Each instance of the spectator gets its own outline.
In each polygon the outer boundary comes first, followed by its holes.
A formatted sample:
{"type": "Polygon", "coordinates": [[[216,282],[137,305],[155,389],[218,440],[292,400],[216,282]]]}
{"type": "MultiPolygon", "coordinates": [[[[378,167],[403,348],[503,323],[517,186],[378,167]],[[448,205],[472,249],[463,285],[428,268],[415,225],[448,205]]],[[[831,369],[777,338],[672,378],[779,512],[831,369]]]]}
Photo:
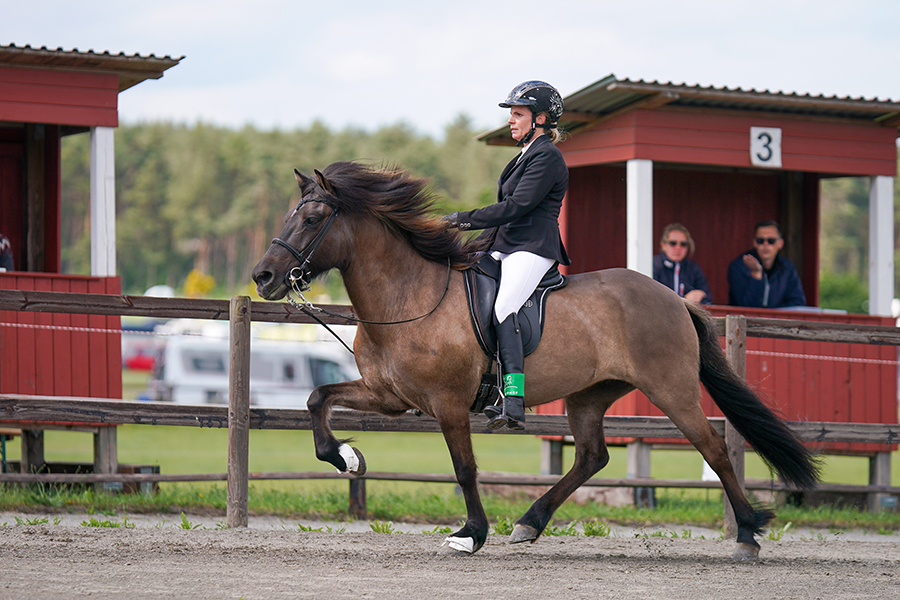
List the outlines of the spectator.
{"type": "Polygon", "coordinates": [[[660,242],[661,252],[654,257],[653,264],[653,279],[676,291],[681,296],[696,303],[709,304],[713,302],[708,282],[701,267],[688,257],[694,253],[695,244],[687,228],[679,223],[671,223],[664,228],[660,242]]]}
{"type": "Polygon", "coordinates": [[[755,230],[754,249],[733,260],[728,268],[729,296],[729,304],[736,306],[775,308],[806,306],[806,300],[799,276],[792,263],[786,258],[780,255],[784,242],[780,228],[775,221],[768,220],[757,223],[755,230]]]}
{"type": "Polygon", "coordinates": [[[10,271],[15,270],[10,242],[1,232],[0,234],[0,271],[10,271]]]}

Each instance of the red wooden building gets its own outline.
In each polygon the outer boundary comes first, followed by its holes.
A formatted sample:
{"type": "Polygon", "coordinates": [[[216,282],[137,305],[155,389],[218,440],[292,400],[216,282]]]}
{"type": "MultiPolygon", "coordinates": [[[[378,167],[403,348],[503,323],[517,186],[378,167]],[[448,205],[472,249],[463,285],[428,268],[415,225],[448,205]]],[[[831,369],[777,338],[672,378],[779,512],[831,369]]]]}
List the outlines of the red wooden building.
{"type": "MultiPolygon", "coordinates": [[[[893,190],[898,158],[896,141],[900,124],[900,102],[818,96],[625,80],[610,75],[566,97],[560,125],[572,135],[559,145],[570,170],[570,184],[561,219],[563,237],[573,261],[569,273],[613,267],[628,267],[650,275],[663,227],[677,221],[688,227],[698,247],[693,258],[705,269],[716,305],[728,304],[728,262],[751,248],[754,224],[768,218],[780,222],[787,244],[782,252],[796,264],[811,308],[807,311],[781,311],[714,306],[712,313],[889,325],[894,287],[893,190]],[[820,180],[844,175],[870,179],[870,315],[826,314],[818,310],[820,180]]],[[[896,347],[838,345],[750,338],[748,342],[748,379],[791,420],[805,420],[898,423],[896,347]]],[[[611,415],[661,415],[642,394],[633,393],[613,405],[611,415]]],[[[888,447],[842,444],[827,450],[882,455],[888,447]]],[[[512,144],[506,125],[479,137],[490,144],[512,144]]],[[[707,396],[703,403],[708,415],[722,415],[707,396]]]]}
{"type": "MultiPolygon", "coordinates": [[[[181,58],[70,51],[0,45],[0,231],[11,241],[16,270],[0,274],[0,289],[38,290],[117,294],[121,291],[115,264],[115,185],[113,128],[118,125],[118,94],[147,79],[158,79],[181,58]],[[61,138],[80,133],[91,135],[91,277],[60,274],[61,138]]],[[[37,394],[120,398],[122,393],[120,324],[118,317],[0,312],[0,393],[37,394]]]]}

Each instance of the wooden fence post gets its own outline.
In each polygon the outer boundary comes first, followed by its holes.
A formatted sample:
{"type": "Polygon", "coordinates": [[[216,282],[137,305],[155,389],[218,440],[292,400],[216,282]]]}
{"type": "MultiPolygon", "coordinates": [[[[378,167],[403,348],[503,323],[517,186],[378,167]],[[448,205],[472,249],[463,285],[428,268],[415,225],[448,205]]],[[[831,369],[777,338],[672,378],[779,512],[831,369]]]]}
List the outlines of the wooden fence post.
{"type": "MultiPolygon", "coordinates": [[[[627,444],[627,478],[651,478],[651,445],[639,438],[627,444]]],[[[633,491],[634,505],[639,508],[656,508],[655,488],[649,487],[635,487],[633,491]]]]}
{"type": "MultiPolygon", "coordinates": [[[[741,315],[727,315],[726,320],[726,358],[732,368],[741,379],[746,379],[746,317],[741,315]]],[[[744,486],[745,472],[745,441],[726,418],[725,427],[725,439],[729,458],[739,483],[746,494],[744,486]]],[[[732,538],[737,536],[737,524],[732,506],[726,495],[723,494],[725,507],[724,514],[724,531],[726,538],[732,538]]]]}
{"type": "MultiPolygon", "coordinates": [[[[97,433],[93,434],[94,442],[94,473],[118,473],[117,443],[117,426],[112,425],[98,428],[97,433]]],[[[97,493],[123,489],[121,483],[110,482],[108,483],[96,483],[94,488],[97,493]]]]}
{"type": "Polygon", "coordinates": [[[550,474],[561,475],[563,472],[563,449],[564,445],[563,440],[553,440],[541,439],[541,474],[550,474]]]}
{"type": "Polygon", "coordinates": [[[349,479],[349,515],[355,519],[364,520],[367,518],[366,495],[366,480],[362,478],[349,479]]]}
{"type": "Polygon", "coordinates": [[[248,526],[248,510],[250,395],[249,388],[251,304],[248,296],[236,296],[231,299],[230,308],[230,359],[229,382],[227,494],[226,525],[231,528],[248,526]]]}
{"type": "MultiPolygon", "coordinates": [[[[869,485],[876,485],[891,486],[891,452],[877,452],[874,456],[869,459],[869,485]]],[[[869,512],[878,512],[887,508],[892,501],[893,506],[897,506],[897,499],[888,494],[880,493],[869,493],[867,499],[867,503],[869,512]]]]}

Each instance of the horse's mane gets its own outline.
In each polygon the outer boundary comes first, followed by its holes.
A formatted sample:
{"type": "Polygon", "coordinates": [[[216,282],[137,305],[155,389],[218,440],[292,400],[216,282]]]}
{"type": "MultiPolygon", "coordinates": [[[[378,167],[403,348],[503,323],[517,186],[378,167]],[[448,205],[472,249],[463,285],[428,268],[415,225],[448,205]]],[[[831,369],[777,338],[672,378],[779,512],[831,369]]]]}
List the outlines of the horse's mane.
{"type": "Polygon", "coordinates": [[[419,254],[428,260],[446,264],[448,257],[453,268],[464,269],[476,262],[478,252],[486,250],[486,242],[480,239],[468,240],[457,230],[448,228],[434,213],[435,195],[427,190],[428,179],[415,178],[399,168],[390,166],[378,168],[355,162],[336,162],[323,169],[322,174],[334,190],[333,200],[340,210],[348,214],[367,215],[378,220],[391,231],[407,240],[419,254]]]}

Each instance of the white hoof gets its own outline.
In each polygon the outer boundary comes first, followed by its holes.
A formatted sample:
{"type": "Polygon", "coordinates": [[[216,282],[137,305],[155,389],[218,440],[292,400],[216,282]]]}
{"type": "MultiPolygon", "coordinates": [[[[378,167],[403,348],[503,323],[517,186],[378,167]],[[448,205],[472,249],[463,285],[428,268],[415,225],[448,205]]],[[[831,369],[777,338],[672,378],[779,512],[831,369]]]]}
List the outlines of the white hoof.
{"type": "Polygon", "coordinates": [[[339,447],[339,454],[344,461],[346,466],[345,470],[338,469],[338,473],[345,473],[358,472],[360,463],[359,459],[355,451],[347,444],[342,444],[339,447]]]}
{"type": "Polygon", "coordinates": [[[442,546],[447,545],[454,550],[470,554],[474,553],[474,540],[468,537],[462,538],[450,536],[446,538],[442,544],[442,546]]]}

